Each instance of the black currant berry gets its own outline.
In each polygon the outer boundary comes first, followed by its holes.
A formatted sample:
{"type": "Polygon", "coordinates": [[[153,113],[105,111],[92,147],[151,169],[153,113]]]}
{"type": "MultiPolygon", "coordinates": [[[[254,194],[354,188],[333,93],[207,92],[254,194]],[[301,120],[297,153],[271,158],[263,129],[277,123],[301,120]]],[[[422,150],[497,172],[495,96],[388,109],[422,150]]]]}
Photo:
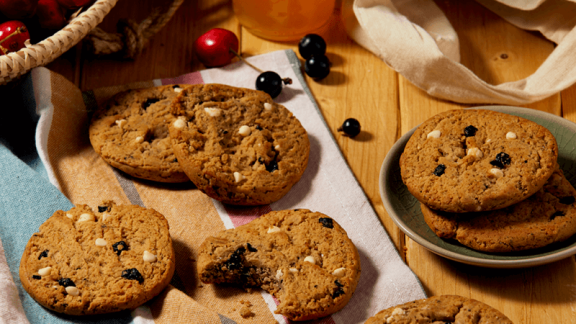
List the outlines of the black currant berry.
{"type": "Polygon", "coordinates": [[[471,125],[468,125],[464,130],[465,137],[468,137],[475,136],[476,133],[478,129],[475,127],[471,125]]]}
{"type": "Polygon", "coordinates": [[[439,164],[435,169],[433,173],[435,175],[439,177],[445,173],[446,166],[442,164],[439,164]]]}
{"type": "Polygon", "coordinates": [[[282,89],[282,85],[283,79],[276,73],[271,71],[267,71],[262,73],[257,77],[256,84],[256,89],[267,93],[273,98],[277,97],[281,93],[282,89]]]}
{"type": "Polygon", "coordinates": [[[326,51],[326,44],[324,40],[321,36],[314,34],[308,34],[301,39],[298,46],[299,52],[303,59],[308,59],[313,56],[324,55],[326,51]]]}
{"type": "Polygon", "coordinates": [[[359,134],[361,132],[361,128],[360,124],[356,119],[352,118],[347,118],[344,122],[341,127],[339,127],[336,131],[343,132],[348,136],[352,138],[359,134]]]}
{"type": "Polygon", "coordinates": [[[330,70],[330,63],[328,59],[324,54],[319,56],[314,56],[308,59],[305,63],[305,71],[307,75],[316,80],[320,80],[324,78],[329,74],[330,70]]]}

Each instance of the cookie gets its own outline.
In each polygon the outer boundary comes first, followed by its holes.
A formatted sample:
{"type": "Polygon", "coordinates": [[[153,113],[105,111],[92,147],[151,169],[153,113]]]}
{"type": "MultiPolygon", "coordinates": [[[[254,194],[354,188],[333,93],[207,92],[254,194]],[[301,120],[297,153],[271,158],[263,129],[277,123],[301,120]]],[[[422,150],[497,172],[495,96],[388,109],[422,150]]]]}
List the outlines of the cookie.
{"type": "Polygon", "coordinates": [[[264,92],[215,84],[193,86],[185,89],[173,102],[173,114],[180,117],[169,127],[173,148],[183,170],[198,188],[212,198],[228,204],[241,205],[257,205],[268,204],[282,198],[300,178],[307,166],[310,146],[306,131],[293,114],[281,105],[277,104],[264,92]]]}
{"type": "Polygon", "coordinates": [[[89,130],[90,141],[95,151],[109,164],[134,177],[161,182],[185,182],[190,180],[182,170],[172,149],[168,132],[168,125],[174,121],[174,116],[170,113],[172,100],[179,94],[185,86],[175,85],[167,85],[158,87],[124,91],[114,96],[104,104],[99,107],[92,117],[89,130]]]}
{"type": "Polygon", "coordinates": [[[499,311],[483,303],[476,300],[454,295],[445,295],[441,296],[436,296],[425,299],[417,300],[383,310],[367,320],[364,324],[407,324],[411,323],[428,324],[452,323],[465,324],[512,324],[512,321],[499,311]]]}
{"type": "Polygon", "coordinates": [[[329,315],[343,308],[352,296],[357,285],[360,275],[360,262],[358,252],[343,228],[331,218],[321,213],[301,209],[270,212],[247,224],[234,229],[224,231],[215,236],[207,238],[201,245],[197,266],[200,279],[205,283],[236,283],[246,287],[257,286],[269,292],[279,300],[276,313],[281,314],[292,320],[308,320],[329,315]]]}
{"type": "Polygon", "coordinates": [[[450,110],[432,117],[419,126],[409,140],[400,159],[401,176],[409,191],[420,201],[433,209],[455,213],[486,211],[500,209],[522,201],[539,190],[554,171],[558,153],[557,143],[553,135],[544,127],[523,118],[493,111],[492,110],[450,110]]]}
{"type": "Polygon", "coordinates": [[[542,189],[524,201],[500,210],[485,212],[465,214],[448,213],[435,211],[421,204],[424,219],[431,229],[440,237],[446,239],[456,239],[462,244],[476,250],[488,252],[511,252],[538,248],[568,239],[576,233],[576,191],[564,176],[560,169],[556,169],[542,189]]]}
{"type": "Polygon", "coordinates": [[[29,240],[22,257],[19,271],[20,279],[25,290],[41,305],[57,312],[75,315],[100,314],[135,308],[157,295],[171,281],[175,268],[175,257],[167,221],[161,214],[152,209],[147,209],[137,206],[119,206],[109,201],[98,207],[98,212],[93,212],[87,205],[80,205],[68,211],[56,211],[29,240]]]}

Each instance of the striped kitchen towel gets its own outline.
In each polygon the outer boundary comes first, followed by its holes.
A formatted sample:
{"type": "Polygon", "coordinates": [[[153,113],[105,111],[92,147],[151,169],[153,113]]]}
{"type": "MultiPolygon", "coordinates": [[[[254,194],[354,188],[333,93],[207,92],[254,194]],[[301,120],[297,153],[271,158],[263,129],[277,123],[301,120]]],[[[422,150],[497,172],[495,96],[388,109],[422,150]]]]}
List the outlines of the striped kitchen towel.
{"type": "Polygon", "coordinates": [[[218,83],[253,89],[258,73],[240,61],[225,67],[196,72],[171,79],[163,79],[82,92],[63,77],[44,68],[34,69],[11,94],[18,105],[18,114],[0,121],[0,127],[14,130],[18,135],[0,131],[0,290],[0,322],[21,323],[132,323],[176,324],[183,323],[288,323],[286,319],[274,313],[276,302],[272,296],[257,289],[249,291],[229,285],[204,285],[199,281],[195,263],[200,245],[205,238],[220,231],[242,225],[272,210],[304,208],[330,215],[345,229],[359,250],[362,272],[355,294],[344,310],[312,323],[362,323],[379,310],[426,296],[417,278],[403,262],[364,193],[354,177],[331,134],[302,76],[298,59],[293,51],[288,50],[252,57],[248,60],[262,69],[275,71],[294,80],[275,100],[293,112],[308,132],[311,146],[308,166],[302,178],[284,198],[267,206],[251,207],[237,207],[225,205],[206,196],[189,183],[177,184],[154,183],[133,178],[109,166],[93,151],[88,138],[89,115],[101,103],[116,93],[126,89],[176,83],[185,84],[218,83]],[[111,199],[121,204],[133,204],[156,209],[168,219],[176,253],[176,272],[171,284],[157,297],[135,310],[101,316],[75,317],[54,313],[38,305],[23,289],[19,281],[18,270],[21,255],[28,240],[44,221],[58,209],[67,210],[75,204],[88,204],[94,208],[103,200],[111,199]],[[238,310],[248,301],[255,316],[247,319],[241,317],[238,310]]]}

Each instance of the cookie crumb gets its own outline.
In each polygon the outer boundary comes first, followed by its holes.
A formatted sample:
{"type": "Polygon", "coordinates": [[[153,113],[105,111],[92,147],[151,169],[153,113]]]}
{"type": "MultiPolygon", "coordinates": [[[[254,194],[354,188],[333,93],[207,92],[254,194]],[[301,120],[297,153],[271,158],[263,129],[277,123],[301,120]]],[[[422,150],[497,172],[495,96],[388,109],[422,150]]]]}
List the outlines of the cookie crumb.
{"type": "Polygon", "coordinates": [[[255,316],[255,315],[251,310],[252,305],[250,301],[246,301],[242,300],[239,302],[245,306],[243,306],[241,307],[239,312],[240,314],[243,318],[247,318],[255,316]]]}

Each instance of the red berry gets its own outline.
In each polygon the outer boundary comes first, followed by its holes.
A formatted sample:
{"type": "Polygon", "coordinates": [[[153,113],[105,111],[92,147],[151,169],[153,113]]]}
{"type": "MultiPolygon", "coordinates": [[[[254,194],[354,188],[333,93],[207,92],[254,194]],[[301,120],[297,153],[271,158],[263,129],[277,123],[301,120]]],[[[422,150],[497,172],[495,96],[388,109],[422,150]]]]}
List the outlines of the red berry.
{"type": "Polygon", "coordinates": [[[11,0],[0,0],[0,12],[10,19],[19,19],[32,17],[35,14],[38,0],[17,0],[19,1],[11,0]]]}
{"type": "Polygon", "coordinates": [[[92,0],[57,0],[58,3],[62,6],[67,9],[75,9],[86,6],[93,2],[92,0]]]}
{"type": "Polygon", "coordinates": [[[41,27],[48,29],[60,29],[66,25],[67,21],[64,8],[60,6],[56,0],[39,0],[36,14],[38,18],[41,27]]]}
{"type": "Polygon", "coordinates": [[[30,36],[28,30],[24,24],[19,21],[13,20],[0,24],[0,54],[3,55],[8,53],[17,51],[25,47],[25,42],[30,39],[30,36]]]}
{"type": "Polygon", "coordinates": [[[194,45],[197,57],[206,67],[214,67],[223,66],[229,64],[235,55],[230,49],[238,53],[239,41],[235,34],[228,30],[220,28],[214,28],[202,35],[195,41],[194,45]]]}

